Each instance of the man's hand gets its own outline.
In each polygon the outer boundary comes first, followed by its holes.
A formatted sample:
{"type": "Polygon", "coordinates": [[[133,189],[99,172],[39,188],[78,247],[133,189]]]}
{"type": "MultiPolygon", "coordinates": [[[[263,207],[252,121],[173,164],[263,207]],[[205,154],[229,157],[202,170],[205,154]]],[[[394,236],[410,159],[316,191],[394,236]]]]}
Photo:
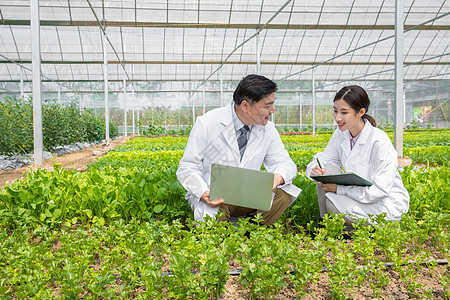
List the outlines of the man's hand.
{"type": "Polygon", "coordinates": [[[283,184],[285,182],[282,176],[278,173],[274,173],[273,190],[275,190],[276,189],[278,185],[283,184]]]}
{"type": "Polygon", "coordinates": [[[202,199],[208,206],[213,207],[217,207],[223,204],[224,200],[222,199],[218,199],[211,201],[210,200],[210,191],[205,191],[201,197],[201,201],[202,199]]]}
{"type": "Polygon", "coordinates": [[[319,186],[322,187],[325,193],[331,192],[336,193],[337,189],[337,184],[332,183],[328,183],[326,184],[320,183],[319,186]]]}

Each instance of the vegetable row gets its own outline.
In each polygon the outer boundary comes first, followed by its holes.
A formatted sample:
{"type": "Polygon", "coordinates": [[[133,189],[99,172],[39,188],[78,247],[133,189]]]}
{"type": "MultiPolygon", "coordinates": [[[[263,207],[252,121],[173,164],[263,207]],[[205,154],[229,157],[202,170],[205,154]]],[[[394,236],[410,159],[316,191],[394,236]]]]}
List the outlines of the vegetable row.
{"type": "MultiPolygon", "coordinates": [[[[362,290],[368,291],[368,297],[381,297],[394,281],[412,297],[449,297],[450,274],[436,265],[436,260],[450,258],[450,206],[448,158],[438,167],[407,167],[400,174],[411,197],[410,210],[399,223],[387,222],[379,217],[374,227],[359,222],[352,242],[343,241],[343,220],[338,216],[325,217],[318,228],[318,208],[316,200],[316,185],[300,172],[293,183],[304,190],[274,227],[257,226],[243,219],[237,227],[210,219],[199,224],[192,220],[192,212],[184,197],[185,191],[176,178],[176,171],[183,152],[179,147],[187,138],[135,138],[116,151],[112,151],[91,165],[88,172],[67,171],[56,165],[54,171],[32,170],[23,181],[17,181],[0,192],[0,294],[12,298],[60,299],[89,297],[114,299],[139,298],[212,299],[227,293],[225,284],[236,281],[247,298],[269,298],[285,293],[294,293],[299,298],[307,294],[310,287],[322,281],[329,295],[336,299],[348,299],[362,290]],[[434,285],[429,287],[417,281],[421,268],[433,274],[434,285]],[[235,268],[242,270],[239,277],[230,276],[229,270],[235,268]],[[385,266],[385,262],[392,262],[395,277],[385,266]],[[420,263],[430,259],[435,262],[426,265],[420,263]]],[[[289,150],[291,156],[301,170],[310,161],[313,154],[321,150],[320,146],[315,148],[289,150]]],[[[430,155],[446,150],[448,146],[427,147],[430,155]]],[[[300,140],[290,136],[290,145],[300,140]]]]}
{"type": "MultiPolygon", "coordinates": [[[[61,146],[78,142],[90,142],[102,140],[105,136],[105,119],[95,115],[90,111],[85,109],[82,113],[75,103],[60,104],[52,103],[45,103],[42,108],[42,117],[43,145],[46,151],[51,151],[57,146],[61,146]]],[[[0,154],[33,153],[33,105],[31,99],[4,98],[0,100],[0,154]]],[[[111,122],[110,125],[110,136],[114,137],[118,135],[118,127],[111,122]]]]}
{"type": "Polygon", "coordinates": [[[409,293],[410,297],[444,298],[446,292],[448,297],[450,275],[445,266],[439,267],[435,262],[440,258],[449,259],[450,235],[447,229],[450,224],[450,216],[440,213],[427,213],[421,223],[416,222],[410,215],[396,223],[379,220],[376,229],[359,222],[351,244],[343,239],[344,220],[338,216],[327,218],[320,224],[324,227],[314,231],[313,238],[305,232],[286,232],[286,228],[278,223],[273,227],[259,226],[242,219],[237,227],[210,219],[199,224],[192,222],[182,223],[176,220],[170,223],[165,222],[115,221],[106,226],[63,226],[61,230],[56,231],[43,226],[31,231],[25,227],[8,234],[4,228],[0,228],[0,294],[8,298],[59,299],[63,298],[148,299],[218,299],[226,293],[231,297],[230,291],[226,291],[226,283],[234,281],[241,289],[240,294],[250,298],[271,298],[286,292],[299,298],[308,294],[309,288],[320,281],[327,293],[335,299],[349,299],[364,289],[368,297],[383,298],[383,293],[395,282],[399,290],[409,293]],[[423,269],[427,270],[435,280],[432,286],[421,285],[417,273],[423,269]],[[229,270],[237,267],[242,271],[239,277],[230,276],[229,270]],[[386,267],[386,262],[391,262],[395,276],[386,267]],[[431,259],[433,263],[421,264],[431,259]]]}
{"type": "MultiPolygon", "coordinates": [[[[404,137],[404,156],[410,157],[415,164],[429,164],[448,165],[450,158],[450,130],[438,130],[429,132],[424,131],[414,132],[405,132],[404,137]]],[[[311,160],[314,154],[324,149],[332,134],[321,134],[317,136],[306,135],[282,136],[283,143],[299,169],[304,169],[311,160]]],[[[145,151],[178,150],[184,150],[189,137],[166,137],[152,138],[138,137],[115,149],[114,152],[145,151]]],[[[393,134],[389,133],[389,134],[393,141],[393,134]]]]}
{"type": "MultiPolygon", "coordinates": [[[[128,152],[111,152],[90,166],[89,172],[79,172],[61,169],[56,164],[53,172],[42,169],[31,171],[23,181],[17,181],[11,185],[7,185],[0,193],[0,225],[11,230],[25,226],[35,228],[44,225],[58,228],[62,223],[93,222],[106,223],[119,219],[129,220],[134,219],[142,220],[163,219],[167,220],[192,218],[192,211],[184,198],[185,191],[176,178],[176,171],[183,151],[132,151],[128,152]]],[[[448,186],[450,171],[448,167],[442,166],[433,168],[421,168],[407,167],[401,173],[405,185],[411,196],[411,213],[421,217],[426,211],[435,211],[450,212],[450,198],[448,186]]],[[[293,183],[303,190],[299,198],[282,217],[298,225],[305,225],[312,219],[318,219],[318,210],[316,200],[315,184],[305,177],[304,171],[301,171],[293,183]]],[[[309,160],[305,153],[294,153],[293,157],[297,164],[306,164],[309,160]]]]}

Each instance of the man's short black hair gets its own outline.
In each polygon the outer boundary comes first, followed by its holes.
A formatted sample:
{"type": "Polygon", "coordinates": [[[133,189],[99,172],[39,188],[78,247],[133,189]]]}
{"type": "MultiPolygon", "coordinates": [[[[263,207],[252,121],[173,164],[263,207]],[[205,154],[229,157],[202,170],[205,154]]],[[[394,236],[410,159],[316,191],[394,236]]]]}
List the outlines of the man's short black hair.
{"type": "Polygon", "coordinates": [[[233,95],[233,100],[235,104],[240,105],[244,99],[252,105],[257,102],[269,95],[277,91],[277,84],[271,80],[263,76],[254,74],[250,74],[243,78],[238,85],[233,95]]]}

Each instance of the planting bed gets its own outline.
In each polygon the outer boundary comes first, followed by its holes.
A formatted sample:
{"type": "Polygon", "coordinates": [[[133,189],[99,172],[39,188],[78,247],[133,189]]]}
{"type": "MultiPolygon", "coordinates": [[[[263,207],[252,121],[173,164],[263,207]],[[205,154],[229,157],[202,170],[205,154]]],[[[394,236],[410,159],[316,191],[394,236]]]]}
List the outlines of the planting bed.
{"type": "Polygon", "coordinates": [[[299,174],[294,183],[304,191],[274,227],[258,226],[243,219],[238,227],[212,220],[197,224],[192,219],[192,213],[184,198],[185,191],[176,179],[175,173],[187,139],[183,137],[134,138],[93,162],[85,169],[78,167],[67,170],[58,165],[44,170],[31,170],[23,180],[8,184],[0,191],[0,294],[8,298],[60,299],[65,298],[102,299],[136,299],[248,299],[252,298],[297,299],[406,299],[414,298],[447,299],[450,292],[450,233],[449,170],[447,130],[433,133],[422,132],[405,134],[405,150],[415,152],[414,163],[420,162],[423,167],[407,167],[400,173],[411,197],[410,210],[399,223],[386,222],[380,216],[375,227],[359,224],[352,239],[345,239],[342,219],[338,216],[326,217],[319,227],[315,184],[305,178],[303,169],[314,153],[322,150],[330,136],[283,136],[286,147],[299,168],[299,174]],[[428,144],[420,146],[426,140],[428,144]]]}
{"type": "MultiPolygon", "coordinates": [[[[54,163],[60,164],[62,168],[69,170],[83,171],[87,169],[87,165],[93,162],[115,147],[124,144],[128,139],[126,138],[125,138],[111,140],[109,147],[103,144],[95,145],[95,146],[59,156],[54,159],[44,161],[44,165],[39,167],[48,170],[53,170],[54,163]]],[[[33,166],[27,165],[20,168],[11,170],[0,170],[0,187],[7,183],[10,184],[19,179],[23,179],[33,166]]]]}

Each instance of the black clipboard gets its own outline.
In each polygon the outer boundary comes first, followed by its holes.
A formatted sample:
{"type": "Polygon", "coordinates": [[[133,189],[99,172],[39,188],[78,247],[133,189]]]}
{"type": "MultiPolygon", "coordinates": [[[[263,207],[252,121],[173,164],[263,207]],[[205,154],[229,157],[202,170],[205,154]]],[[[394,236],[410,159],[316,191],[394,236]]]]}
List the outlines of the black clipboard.
{"type": "Polygon", "coordinates": [[[340,185],[344,185],[369,186],[373,185],[371,182],[365,179],[354,173],[350,172],[346,173],[343,173],[331,175],[311,175],[310,177],[315,180],[324,183],[334,183],[340,185]]]}

